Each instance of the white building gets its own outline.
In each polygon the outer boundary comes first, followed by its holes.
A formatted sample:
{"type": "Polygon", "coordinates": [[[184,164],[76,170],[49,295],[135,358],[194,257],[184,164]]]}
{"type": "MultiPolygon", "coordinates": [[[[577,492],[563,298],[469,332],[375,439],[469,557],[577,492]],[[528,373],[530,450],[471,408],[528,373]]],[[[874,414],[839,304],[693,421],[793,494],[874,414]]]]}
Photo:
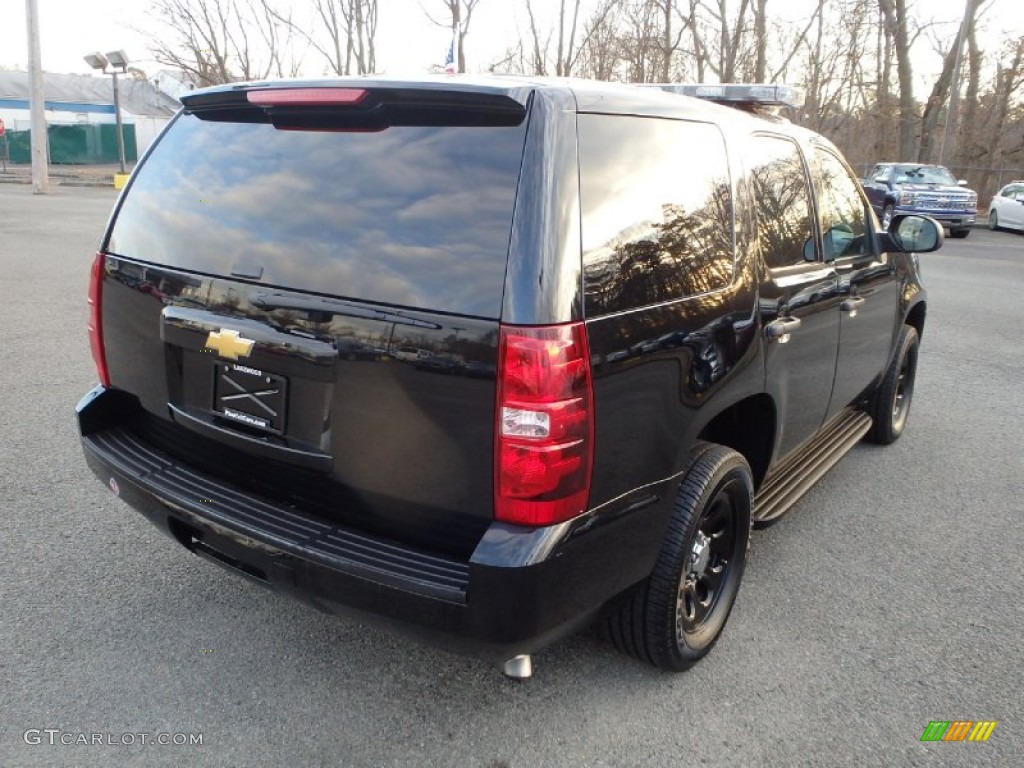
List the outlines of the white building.
{"type": "MultiPolygon", "coordinates": [[[[111,76],[44,73],[45,120],[49,126],[65,125],[116,124],[111,76]]],[[[124,75],[118,77],[122,123],[134,126],[137,149],[140,156],[180,106],[178,102],[148,82],[124,75]]],[[[27,131],[30,127],[30,93],[28,72],[0,71],[0,117],[10,132],[27,131]]]]}

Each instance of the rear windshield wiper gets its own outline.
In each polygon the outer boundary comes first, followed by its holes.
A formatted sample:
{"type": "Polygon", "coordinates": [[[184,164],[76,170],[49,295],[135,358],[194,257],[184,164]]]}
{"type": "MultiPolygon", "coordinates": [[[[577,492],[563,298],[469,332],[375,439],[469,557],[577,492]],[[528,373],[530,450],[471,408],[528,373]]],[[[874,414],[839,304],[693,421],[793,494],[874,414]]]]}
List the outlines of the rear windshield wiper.
{"type": "Polygon", "coordinates": [[[417,318],[410,317],[399,312],[365,307],[343,301],[317,297],[299,296],[274,292],[257,292],[250,295],[249,300],[252,305],[262,310],[288,309],[316,313],[323,316],[331,316],[338,315],[363,319],[376,320],[394,324],[434,330],[443,329],[442,325],[417,318]]]}

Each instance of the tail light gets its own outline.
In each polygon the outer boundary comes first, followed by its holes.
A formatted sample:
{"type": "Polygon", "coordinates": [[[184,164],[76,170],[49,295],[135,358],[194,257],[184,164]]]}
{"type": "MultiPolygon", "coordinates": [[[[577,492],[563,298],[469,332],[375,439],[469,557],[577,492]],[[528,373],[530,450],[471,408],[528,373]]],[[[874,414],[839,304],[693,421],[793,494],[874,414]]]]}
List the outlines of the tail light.
{"type": "Polygon", "coordinates": [[[104,253],[97,253],[92,265],[88,291],[89,316],[87,325],[92,355],[100,382],[105,387],[110,387],[110,380],[105,358],[102,330],[102,282],[104,270],[104,253]]]}
{"type": "Polygon", "coordinates": [[[498,392],[495,462],[495,519],[505,522],[534,526],[545,526],[566,520],[585,512],[589,495],[593,458],[593,401],[589,352],[583,323],[539,327],[501,326],[499,345],[498,392]]]}
{"type": "Polygon", "coordinates": [[[357,105],[366,97],[367,91],[363,89],[341,88],[329,88],[301,88],[252,90],[247,93],[247,100],[254,105],[266,107],[289,106],[332,106],[357,105]]]}

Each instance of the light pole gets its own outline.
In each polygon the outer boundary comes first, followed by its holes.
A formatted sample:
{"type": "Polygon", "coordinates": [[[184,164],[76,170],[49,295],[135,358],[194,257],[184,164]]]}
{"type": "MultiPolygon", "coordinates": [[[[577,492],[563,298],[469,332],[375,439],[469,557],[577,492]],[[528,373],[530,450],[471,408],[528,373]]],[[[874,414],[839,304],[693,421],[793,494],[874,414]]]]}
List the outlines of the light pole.
{"type": "Polygon", "coordinates": [[[123,50],[108,52],[105,57],[102,53],[96,52],[86,55],[83,59],[94,69],[99,70],[106,74],[112,75],[113,81],[114,104],[120,169],[121,174],[126,174],[124,139],[119,97],[118,76],[118,68],[123,75],[127,71],[128,59],[123,50]],[[107,69],[108,65],[112,68],[108,73],[107,69]]]}
{"type": "Polygon", "coordinates": [[[30,138],[31,170],[34,194],[47,194],[49,189],[48,162],[48,132],[45,115],[45,104],[40,49],[39,18],[36,0],[26,0],[26,8],[29,62],[30,102],[31,127],[30,138]]]}

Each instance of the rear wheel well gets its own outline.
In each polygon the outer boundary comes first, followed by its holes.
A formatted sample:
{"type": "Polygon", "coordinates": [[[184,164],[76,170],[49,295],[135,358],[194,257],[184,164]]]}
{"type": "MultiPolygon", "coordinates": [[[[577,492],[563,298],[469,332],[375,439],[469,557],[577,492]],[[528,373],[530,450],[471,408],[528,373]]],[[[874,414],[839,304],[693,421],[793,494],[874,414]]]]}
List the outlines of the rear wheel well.
{"type": "Polygon", "coordinates": [[[773,400],[765,393],[745,399],[727,408],[706,425],[699,435],[699,439],[730,447],[744,456],[750,466],[755,485],[755,489],[759,487],[767,471],[770,462],[776,427],[776,414],[773,400]]]}
{"type": "Polygon", "coordinates": [[[923,328],[925,323],[926,309],[926,304],[922,301],[912,307],[906,318],[905,323],[915,328],[917,332],[919,339],[923,336],[923,328]]]}

